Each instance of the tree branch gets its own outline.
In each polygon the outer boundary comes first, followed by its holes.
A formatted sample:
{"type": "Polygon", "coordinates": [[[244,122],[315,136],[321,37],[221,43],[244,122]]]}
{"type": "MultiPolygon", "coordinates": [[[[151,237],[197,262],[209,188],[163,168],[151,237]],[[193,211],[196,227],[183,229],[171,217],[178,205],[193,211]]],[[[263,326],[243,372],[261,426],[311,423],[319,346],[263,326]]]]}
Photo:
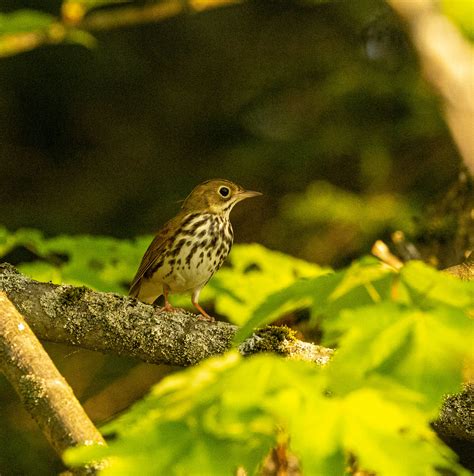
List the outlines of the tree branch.
{"type": "Polygon", "coordinates": [[[415,46],[418,51],[423,69],[427,78],[443,97],[444,101],[446,118],[455,141],[467,167],[474,175],[474,136],[472,132],[472,119],[474,115],[474,96],[472,86],[474,82],[474,49],[469,42],[465,40],[455,25],[439,12],[439,2],[432,0],[387,0],[393,9],[405,20],[408,26],[415,46]]]}
{"type": "Polygon", "coordinates": [[[77,37],[77,32],[82,32],[81,41],[90,43],[93,37],[85,38],[85,33],[109,30],[162,21],[175,16],[190,12],[199,12],[241,3],[241,0],[166,0],[162,2],[138,6],[127,6],[94,11],[88,13],[88,6],[86,2],[71,0],[63,2],[61,9],[61,17],[52,23],[46,28],[35,31],[8,33],[0,35],[0,58],[31,50],[44,45],[61,43],[77,37]]]}
{"type": "MultiPolygon", "coordinates": [[[[174,16],[187,12],[197,12],[226,6],[241,3],[241,0],[169,0],[156,4],[143,5],[138,7],[134,6],[124,7],[118,9],[93,12],[83,18],[80,15],[73,24],[82,29],[89,31],[107,30],[161,21],[174,16]]],[[[63,11],[63,19],[68,19],[67,8],[68,3],[74,6],[79,4],[76,2],[66,2],[63,11]]]]}
{"type": "MultiPolygon", "coordinates": [[[[134,357],[150,363],[162,363],[180,366],[192,365],[210,356],[223,353],[231,347],[237,326],[222,322],[209,323],[198,319],[196,315],[180,310],[169,313],[127,297],[111,293],[96,292],[86,288],[37,282],[21,274],[8,264],[0,264],[0,291],[4,291],[15,306],[22,314],[38,338],[48,341],[64,343],[88,349],[134,357]]],[[[254,334],[238,348],[244,354],[266,351],[324,364],[330,359],[333,350],[297,340],[290,329],[282,327],[269,327],[254,334]]]]}
{"type": "MultiPolygon", "coordinates": [[[[95,292],[85,288],[37,282],[21,274],[11,264],[0,264],[0,290],[5,292],[39,338],[85,348],[135,357],[148,362],[185,366],[194,364],[207,357],[224,352],[230,348],[237,327],[223,322],[210,323],[198,320],[197,316],[181,310],[175,313],[161,312],[156,308],[116,294],[95,292]]],[[[333,354],[333,350],[296,340],[291,331],[283,327],[270,327],[256,332],[238,348],[244,355],[256,352],[269,351],[322,364],[327,363],[333,354]]],[[[457,400],[448,399],[444,404],[440,418],[436,423],[436,430],[442,434],[455,431],[457,435],[464,435],[473,422],[463,417],[457,417],[459,404],[457,400]]],[[[5,315],[0,304],[0,334],[15,336],[21,325],[18,313],[10,308],[9,314],[5,315]],[[16,312],[16,316],[10,317],[11,312],[16,312]]],[[[19,369],[9,378],[16,389],[32,374],[31,382],[38,381],[37,370],[19,369]]],[[[461,272],[457,269],[446,270],[465,279],[472,279],[472,261],[468,261],[461,272]]],[[[22,398],[28,409],[32,394],[27,392],[22,398]]],[[[2,355],[3,364],[17,360],[8,355],[2,355]]],[[[462,403],[472,396],[472,392],[458,396],[462,403]]],[[[37,359],[44,351],[38,343],[40,350],[33,350],[37,359]]],[[[69,401],[74,397],[68,394],[64,401],[69,401]]],[[[21,350],[24,344],[17,342],[16,346],[21,350]]],[[[1,346],[0,354],[5,352],[1,346]]]]}
{"type": "Polygon", "coordinates": [[[48,440],[59,455],[66,449],[73,446],[92,444],[105,444],[104,440],[87,415],[75,397],[72,390],[65,380],[58,371],[38,340],[15,307],[4,292],[0,292],[0,369],[5,375],[20,397],[25,407],[38,424],[48,440]]]}

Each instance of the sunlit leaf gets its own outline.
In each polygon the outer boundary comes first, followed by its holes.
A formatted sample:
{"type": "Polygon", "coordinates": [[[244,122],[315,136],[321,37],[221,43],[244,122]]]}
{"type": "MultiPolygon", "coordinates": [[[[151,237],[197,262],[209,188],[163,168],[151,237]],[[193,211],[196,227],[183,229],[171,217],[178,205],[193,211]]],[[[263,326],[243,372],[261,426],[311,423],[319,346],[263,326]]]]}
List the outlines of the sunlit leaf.
{"type": "Polygon", "coordinates": [[[437,439],[429,426],[430,416],[421,410],[409,391],[391,391],[397,387],[356,389],[344,396],[329,396],[325,391],[327,383],[325,372],[309,363],[289,361],[276,356],[262,355],[244,359],[232,353],[205,361],[196,367],[167,378],[153,389],[150,395],[124,415],[105,427],[105,432],[115,434],[108,447],[86,447],[69,450],[64,458],[68,464],[77,464],[106,457],[110,465],[100,474],[109,475],[126,474],[138,466],[143,474],[194,475],[232,475],[240,465],[253,475],[280,434],[288,435],[291,452],[296,455],[305,474],[343,475],[347,452],[354,454],[363,468],[371,469],[381,474],[414,474],[409,471],[416,467],[420,474],[434,474],[435,467],[445,467],[458,470],[452,452],[437,439]]]}
{"type": "Polygon", "coordinates": [[[347,396],[344,402],[344,446],[351,449],[357,457],[358,463],[361,468],[374,471],[378,474],[390,476],[396,476],[412,474],[436,474],[435,468],[451,467],[450,461],[453,457],[452,452],[440,442],[428,426],[426,416],[419,412],[415,408],[408,405],[400,405],[388,399],[384,393],[376,390],[359,390],[347,396]]]}
{"type": "Polygon", "coordinates": [[[47,13],[35,10],[22,9],[9,13],[0,13],[0,35],[39,31],[46,30],[56,21],[55,17],[47,13]]]}
{"type": "Polygon", "coordinates": [[[468,0],[442,0],[441,5],[443,12],[460,27],[473,42],[474,40],[474,5],[472,1],[468,0]]]}
{"type": "Polygon", "coordinates": [[[346,393],[369,382],[371,378],[381,376],[390,378],[408,388],[418,392],[424,396],[423,404],[427,411],[436,411],[444,394],[458,391],[462,376],[463,362],[472,347],[474,326],[471,320],[460,310],[442,308],[428,312],[392,303],[384,303],[378,305],[345,311],[334,325],[344,329],[339,349],[334,358],[330,370],[332,388],[337,392],[346,393]],[[357,361],[356,365],[349,364],[357,361]]]}
{"type": "Polygon", "coordinates": [[[276,441],[276,427],[278,420],[266,406],[267,400],[285,389],[284,383],[296,370],[296,375],[303,375],[311,369],[302,363],[290,362],[280,365],[281,360],[274,356],[260,356],[255,359],[243,360],[234,353],[224,357],[214,358],[177,376],[169,377],[155,388],[150,395],[127,415],[108,426],[106,432],[114,431],[117,436],[107,448],[83,448],[66,456],[68,463],[78,463],[89,457],[98,458],[112,455],[110,468],[105,469],[102,474],[117,474],[139,462],[143,472],[150,474],[186,475],[233,474],[239,466],[243,466],[253,473],[276,441]],[[247,379],[250,374],[254,379],[247,379]]]}
{"type": "Polygon", "coordinates": [[[83,30],[77,29],[68,30],[65,39],[66,41],[80,45],[90,49],[95,47],[97,45],[97,41],[95,37],[89,33],[83,30]]]}
{"type": "Polygon", "coordinates": [[[327,272],[316,265],[289,256],[282,253],[269,250],[257,244],[250,245],[234,246],[229,257],[231,267],[225,267],[220,270],[213,279],[210,284],[211,289],[215,291],[215,305],[218,312],[224,314],[234,323],[241,324],[248,320],[254,311],[264,301],[265,297],[293,283],[299,278],[317,276],[327,272]]]}
{"type": "MultiPolygon", "coordinates": [[[[366,305],[381,300],[389,295],[392,271],[373,258],[366,258],[356,263],[346,270],[335,273],[321,275],[314,278],[301,279],[289,286],[268,296],[255,310],[252,316],[241,328],[236,336],[236,342],[241,341],[255,329],[271,322],[285,313],[306,307],[310,308],[313,318],[322,316],[326,318],[336,315],[343,309],[366,305]]],[[[333,335],[328,333],[327,339],[332,339],[333,335]]]]}
{"type": "Polygon", "coordinates": [[[17,247],[24,247],[37,256],[39,261],[26,264],[20,264],[19,268],[32,277],[39,280],[48,277],[54,282],[77,285],[85,285],[101,291],[109,291],[125,293],[143,254],[150,241],[149,237],[138,238],[134,241],[128,240],[119,240],[111,237],[93,236],[59,236],[52,238],[45,238],[37,230],[22,229],[12,234],[0,229],[0,257],[7,254],[17,247]]]}
{"type": "Polygon", "coordinates": [[[431,307],[441,304],[462,308],[466,310],[474,310],[474,281],[463,281],[446,273],[442,273],[419,261],[412,261],[403,267],[400,273],[400,282],[407,290],[413,301],[422,307],[431,307]]]}

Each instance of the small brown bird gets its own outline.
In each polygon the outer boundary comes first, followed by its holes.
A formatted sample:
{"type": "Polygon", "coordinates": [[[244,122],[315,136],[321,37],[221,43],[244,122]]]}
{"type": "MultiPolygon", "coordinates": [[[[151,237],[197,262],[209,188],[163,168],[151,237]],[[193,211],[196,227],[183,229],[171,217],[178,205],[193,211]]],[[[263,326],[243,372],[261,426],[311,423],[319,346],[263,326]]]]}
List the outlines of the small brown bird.
{"type": "Polygon", "coordinates": [[[143,302],[151,304],[160,296],[164,294],[165,302],[164,309],[168,311],[173,309],[167,298],[170,293],[192,293],[192,303],[206,320],[213,320],[198,303],[199,296],[202,289],[221,266],[229,253],[233,242],[233,232],[229,217],[232,208],[239,202],[247,198],[258,196],[260,192],[248,191],[230,181],[222,179],[214,179],[202,183],[195,188],[185,200],[178,215],[166,223],[156,236],[146,251],[130,289],[129,294],[143,302]]]}

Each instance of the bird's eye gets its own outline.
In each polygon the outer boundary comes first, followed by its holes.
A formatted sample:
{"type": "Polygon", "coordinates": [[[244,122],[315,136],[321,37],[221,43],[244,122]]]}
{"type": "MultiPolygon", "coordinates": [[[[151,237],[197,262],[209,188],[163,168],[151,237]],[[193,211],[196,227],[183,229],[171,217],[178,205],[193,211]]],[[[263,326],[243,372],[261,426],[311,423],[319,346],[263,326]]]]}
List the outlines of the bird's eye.
{"type": "Polygon", "coordinates": [[[218,192],[221,196],[225,198],[229,196],[230,192],[230,190],[229,188],[225,186],[221,186],[218,190],[218,192]]]}

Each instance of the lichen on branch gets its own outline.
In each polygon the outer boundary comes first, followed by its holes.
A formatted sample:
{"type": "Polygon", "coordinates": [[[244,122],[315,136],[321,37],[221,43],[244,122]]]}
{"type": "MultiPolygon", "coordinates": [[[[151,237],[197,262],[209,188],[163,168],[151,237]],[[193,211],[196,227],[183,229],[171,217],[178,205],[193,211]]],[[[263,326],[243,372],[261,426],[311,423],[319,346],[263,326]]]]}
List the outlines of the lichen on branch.
{"type": "MultiPolygon", "coordinates": [[[[23,315],[39,339],[63,343],[88,349],[133,357],[152,363],[162,363],[179,366],[189,366],[213,355],[221,354],[231,348],[237,327],[224,322],[208,322],[199,320],[197,316],[181,309],[174,312],[166,312],[161,309],[118,294],[92,291],[88,288],[37,282],[21,274],[8,264],[1,264],[0,269],[0,287],[23,315]]],[[[239,347],[241,353],[246,354],[265,351],[278,353],[289,357],[313,361],[322,364],[328,362],[333,350],[299,341],[288,331],[277,328],[271,328],[252,336],[239,347]]]]}

